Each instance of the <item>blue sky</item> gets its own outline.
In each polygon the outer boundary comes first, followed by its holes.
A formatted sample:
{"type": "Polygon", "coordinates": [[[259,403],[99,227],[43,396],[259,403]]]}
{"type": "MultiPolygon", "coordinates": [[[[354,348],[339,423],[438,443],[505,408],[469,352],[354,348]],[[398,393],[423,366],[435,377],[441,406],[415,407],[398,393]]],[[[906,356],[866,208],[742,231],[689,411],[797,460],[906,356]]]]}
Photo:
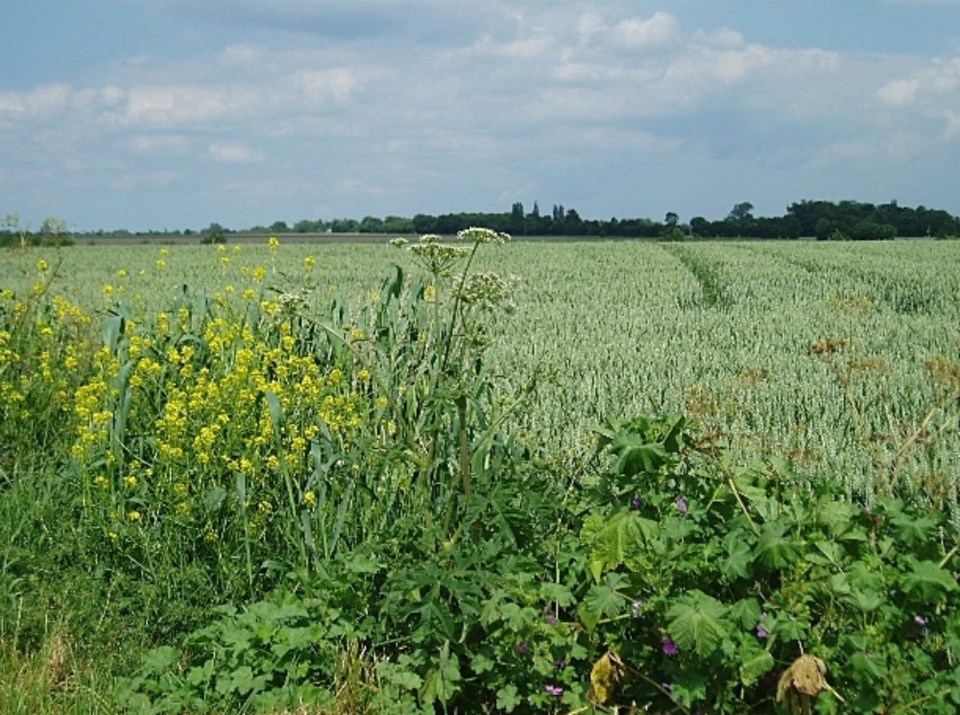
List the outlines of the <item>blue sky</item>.
{"type": "Polygon", "coordinates": [[[535,0],[108,0],[0,0],[0,216],[15,211],[32,227],[53,215],[79,229],[198,229],[214,221],[235,229],[281,220],[509,210],[514,201],[576,208],[585,218],[691,216],[723,218],[735,203],[752,202],[758,215],[778,215],[799,199],[857,200],[943,208],[960,215],[960,0],[681,0],[654,2],[535,0]]]}

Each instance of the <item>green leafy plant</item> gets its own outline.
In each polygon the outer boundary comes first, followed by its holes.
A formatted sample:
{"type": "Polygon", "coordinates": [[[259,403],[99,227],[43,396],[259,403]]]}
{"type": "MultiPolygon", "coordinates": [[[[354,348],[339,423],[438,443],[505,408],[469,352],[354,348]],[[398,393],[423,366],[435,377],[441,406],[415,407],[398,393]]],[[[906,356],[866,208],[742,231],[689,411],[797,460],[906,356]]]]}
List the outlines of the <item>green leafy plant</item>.
{"type": "Polygon", "coordinates": [[[580,605],[582,620],[628,664],[618,702],[653,702],[658,707],[728,713],[771,711],[777,706],[831,712],[919,711],[952,713],[960,701],[956,663],[960,621],[951,605],[957,603],[956,536],[945,513],[891,498],[879,499],[870,509],[848,502],[831,482],[800,482],[783,462],[736,468],[713,443],[699,441],[691,423],[681,418],[639,419],[604,430],[601,444],[615,456],[611,470],[599,479],[594,492],[600,497],[581,529],[593,583],[580,605]],[[804,668],[798,665],[778,691],[777,682],[806,653],[826,664],[815,693],[796,688],[790,679],[804,668]]]}

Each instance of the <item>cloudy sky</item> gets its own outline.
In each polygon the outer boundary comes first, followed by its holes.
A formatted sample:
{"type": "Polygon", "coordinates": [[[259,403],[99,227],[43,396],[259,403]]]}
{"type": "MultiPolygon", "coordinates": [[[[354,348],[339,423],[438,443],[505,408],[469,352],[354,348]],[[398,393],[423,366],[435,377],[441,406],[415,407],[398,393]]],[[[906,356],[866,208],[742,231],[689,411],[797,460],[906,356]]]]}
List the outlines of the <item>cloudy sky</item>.
{"type": "Polygon", "coordinates": [[[753,202],[757,215],[778,215],[798,199],[889,201],[960,211],[960,0],[671,0],[625,2],[589,0],[2,0],[0,31],[0,215],[15,211],[34,227],[46,216],[62,217],[77,229],[200,229],[214,220],[234,229],[281,220],[509,210],[513,202],[575,208],[584,218],[694,216],[722,219],[736,202],[753,202]]]}

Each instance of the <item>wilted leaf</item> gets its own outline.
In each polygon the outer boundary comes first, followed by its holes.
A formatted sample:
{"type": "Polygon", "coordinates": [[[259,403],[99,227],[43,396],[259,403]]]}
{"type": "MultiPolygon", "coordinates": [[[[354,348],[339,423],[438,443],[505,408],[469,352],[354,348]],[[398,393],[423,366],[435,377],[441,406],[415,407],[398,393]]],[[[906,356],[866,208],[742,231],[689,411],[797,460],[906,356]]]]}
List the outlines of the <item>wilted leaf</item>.
{"type": "Polygon", "coordinates": [[[776,701],[784,705],[793,713],[810,713],[810,703],[817,698],[822,691],[827,690],[834,694],[840,701],[845,702],[826,681],[827,666],[823,660],[809,654],[805,654],[796,659],[783,673],[778,682],[776,701]]]}
{"type": "Polygon", "coordinates": [[[594,665],[591,671],[589,697],[592,701],[601,705],[608,703],[612,700],[617,687],[624,677],[625,667],[618,655],[612,651],[607,651],[594,665]]]}

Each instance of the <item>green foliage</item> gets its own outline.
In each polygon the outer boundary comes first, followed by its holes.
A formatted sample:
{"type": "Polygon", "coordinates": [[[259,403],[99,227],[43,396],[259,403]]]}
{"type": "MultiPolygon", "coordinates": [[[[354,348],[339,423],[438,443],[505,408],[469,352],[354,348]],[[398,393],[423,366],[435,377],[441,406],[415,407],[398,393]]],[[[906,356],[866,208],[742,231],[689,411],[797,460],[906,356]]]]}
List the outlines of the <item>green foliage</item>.
{"type": "Polygon", "coordinates": [[[241,611],[229,606],[217,609],[220,619],[189,635],[182,650],[169,646],[161,646],[147,653],[137,674],[131,678],[121,678],[117,684],[116,702],[129,712],[170,713],[262,712],[318,706],[332,700],[332,694],[322,686],[326,674],[334,672],[336,645],[343,634],[334,614],[327,613],[315,602],[287,599],[279,602],[258,601],[241,611]]]}
{"type": "MultiPolygon", "coordinates": [[[[141,712],[464,712],[565,712],[644,704],[652,711],[742,713],[811,708],[819,712],[954,711],[958,703],[957,543],[949,480],[933,481],[947,470],[956,429],[957,364],[946,352],[926,361],[927,392],[911,400],[848,338],[788,339],[807,371],[824,383],[779,401],[791,410],[814,394],[817,410],[847,404],[834,420],[839,438],[868,445],[878,479],[858,486],[824,465],[821,479],[779,454],[762,430],[771,417],[746,399],[721,405],[691,391],[695,417],[650,415],[604,423],[585,457],[577,440],[551,441],[544,420],[559,428],[573,398],[550,395],[530,353],[509,364],[497,352],[507,330],[498,315],[515,311],[514,282],[488,270],[479,247],[506,237],[476,228],[455,244],[430,235],[407,249],[379,288],[357,301],[313,281],[314,256],[295,274],[278,257],[279,240],[264,247],[266,261],[242,272],[228,292],[179,287],[159,307],[123,290],[125,277],[103,288],[97,322],[49,292],[51,266],[29,268],[38,288],[2,294],[0,384],[13,398],[2,404],[4,486],[0,495],[0,641],[16,634],[2,678],[47,642],[46,613],[63,611],[104,661],[104,672],[123,674],[113,706],[141,712]],[[37,443],[50,454],[28,455],[37,443]]],[[[695,311],[702,328],[730,330],[714,309],[745,310],[771,297],[733,280],[751,247],[650,246],[648,270],[676,278],[670,300],[644,312],[647,341],[667,344],[657,358],[674,367],[684,358],[676,315],[695,311]]],[[[816,299],[838,325],[885,310],[923,317],[948,304],[950,282],[915,286],[913,274],[838,252],[828,267],[791,245],[781,251],[809,274],[835,269],[854,281],[816,299]]],[[[733,395],[766,394],[771,367],[737,370],[733,395]]],[[[564,274],[556,296],[571,313],[581,286],[564,274]]],[[[209,249],[225,272],[236,251],[209,249]]],[[[155,263],[162,277],[176,258],[164,251],[155,263]]],[[[631,376],[647,368],[634,360],[619,367],[631,376]]],[[[616,385],[610,363],[592,368],[616,385]]],[[[572,353],[564,366],[569,381],[578,377],[572,353]]],[[[590,408],[608,413],[613,403],[598,399],[590,408]]],[[[615,326],[596,308],[598,326],[615,326]]]]}
{"type": "MultiPolygon", "coordinates": [[[[639,678],[623,683],[619,702],[654,702],[659,709],[673,705],[719,713],[773,711],[779,674],[805,652],[827,663],[829,684],[816,706],[826,712],[871,712],[913,706],[956,693],[957,617],[956,535],[945,512],[891,498],[879,499],[870,510],[845,501],[831,482],[800,483],[775,467],[734,468],[711,442],[693,442],[692,424],[672,419],[641,419],[603,431],[603,440],[617,459],[597,487],[610,498],[594,505],[581,530],[595,583],[580,605],[585,624],[600,641],[611,644],[639,678]],[[643,460],[623,458],[636,450],[653,457],[643,460]],[[626,505],[629,482],[634,483],[634,498],[626,505]]],[[[950,712],[957,702],[938,704],[933,712],[950,712]]]]}

